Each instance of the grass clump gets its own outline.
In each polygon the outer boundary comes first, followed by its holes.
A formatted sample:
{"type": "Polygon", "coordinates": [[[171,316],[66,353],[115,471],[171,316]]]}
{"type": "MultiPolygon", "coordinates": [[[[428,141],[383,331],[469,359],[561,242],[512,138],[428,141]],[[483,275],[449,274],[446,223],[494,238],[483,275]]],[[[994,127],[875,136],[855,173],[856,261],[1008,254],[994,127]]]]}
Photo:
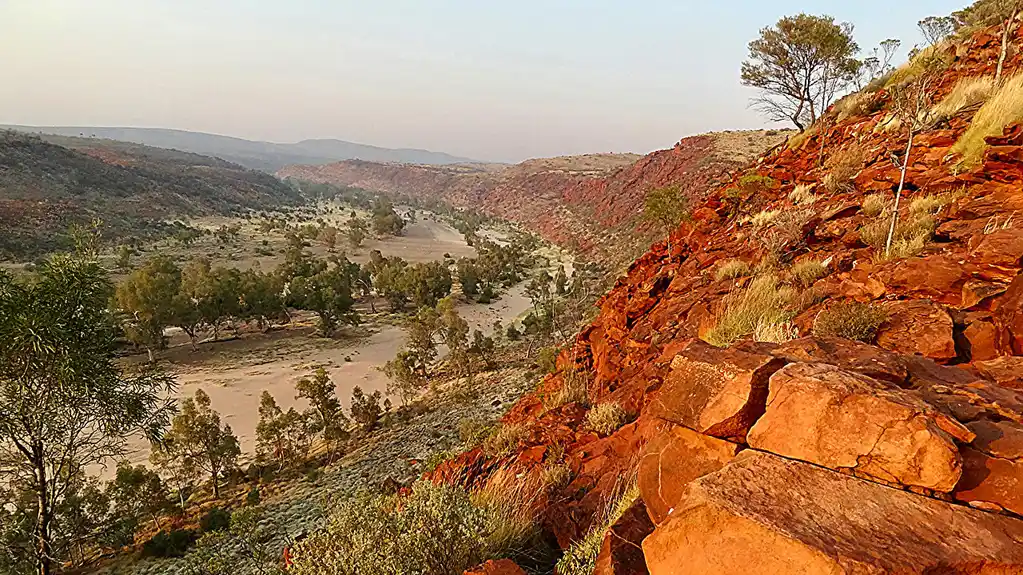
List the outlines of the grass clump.
{"type": "Polygon", "coordinates": [[[723,263],[718,269],[715,275],[717,281],[729,280],[747,276],[751,274],[752,270],[750,264],[742,260],[730,260],[723,263]]]}
{"type": "Polygon", "coordinates": [[[889,211],[860,228],[860,239],[866,244],[874,248],[877,258],[883,261],[913,257],[922,253],[933,236],[937,223],[931,214],[905,214],[897,221],[890,252],[885,254],[886,245],[891,223],[891,215],[889,211]]]}
{"type": "Polygon", "coordinates": [[[765,228],[772,225],[777,220],[781,213],[781,210],[763,210],[750,218],[750,223],[756,228],[765,228]]]}
{"type": "Polygon", "coordinates": [[[930,116],[934,118],[950,118],[964,109],[988,101],[995,89],[994,77],[988,76],[978,76],[967,78],[961,78],[947,95],[936,105],[931,109],[930,116]]]}
{"type": "Polygon", "coordinates": [[[464,418],[459,421],[458,428],[459,437],[465,447],[471,448],[481,444],[488,438],[495,428],[488,422],[483,420],[471,418],[464,418]]]}
{"type": "Polygon", "coordinates": [[[946,68],[952,63],[947,51],[948,45],[947,41],[926,47],[906,63],[898,68],[889,75],[883,88],[888,89],[909,83],[926,73],[932,68],[946,68]]]}
{"type": "Polygon", "coordinates": [[[807,206],[816,203],[817,197],[812,191],[810,185],[800,184],[795,187],[788,197],[795,205],[803,205],[807,206]]]}
{"type": "Polygon", "coordinates": [[[734,292],[723,299],[723,307],[717,316],[715,325],[705,334],[704,340],[714,346],[725,347],[745,336],[751,335],[758,331],[765,333],[774,326],[782,325],[790,321],[793,315],[789,305],[797,298],[794,288],[779,285],[778,278],[771,273],[754,279],[746,289],[739,292],[734,292]]]}
{"type": "Polygon", "coordinates": [[[873,344],[878,329],[888,317],[887,311],[882,308],[873,305],[856,302],[841,302],[833,305],[819,313],[814,322],[812,332],[815,337],[839,337],[873,344]]]}
{"type": "Polygon", "coordinates": [[[564,370],[562,374],[563,384],[557,391],[545,398],[544,402],[545,408],[549,411],[573,403],[577,403],[584,406],[588,406],[589,402],[588,395],[588,379],[585,373],[580,369],[569,367],[564,370]]]}
{"type": "Polygon", "coordinates": [[[293,563],[288,572],[296,575],[417,575],[425,573],[441,575],[460,575],[463,571],[491,558],[507,556],[530,546],[534,541],[536,530],[531,511],[517,492],[470,494],[460,488],[423,481],[414,484],[408,496],[380,496],[362,495],[342,500],[332,511],[325,528],[295,545],[293,549],[293,563]]]}
{"type": "Polygon", "coordinates": [[[621,484],[606,502],[602,510],[594,520],[586,535],[580,540],[571,545],[557,563],[556,572],[560,575],[591,575],[596,567],[596,562],[604,538],[607,532],[639,498],[639,488],[634,482],[626,486],[621,484]]]}
{"type": "Polygon", "coordinates": [[[619,404],[612,402],[607,402],[596,405],[587,412],[586,418],[588,426],[599,434],[605,436],[611,435],[627,422],[628,416],[624,409],[619,404]]]}
{"type": "Polygon", "coordinates": [[[962,164],[968,168],[980,164],[987,145],[985,141],[987,137],[1001,135],[1007,126],[1023,119],[1023,74],[1018,74],[1003,83],[976,113],[969,127],[952,148],[953,152],[962,156],[962,164]]]}
{"type": "Polygon", "coordinates": [[[823,262],[816,260],[807,260],[794,264],[790,271],[794,281],[804,288],[808,288],[818,280],[828,275],[828,267],[823,262]]]}
{"type": "Polygon", "coordinates": [[[834,110],[837,115],[837,121],[841,122],[853,117],[865,115],[871,111],[871,105],[876,93],[874,92],[863,90],[844,97],[835,104],[834,110]]]}
{"type": "Polygon", "coordinates": [[[520,424],[502,424],[491,432],[489,436],[482,442],[482,450],[487,456],[496,458],[503,457],[512,453],[517,449],[520,442],[525,438],[527,431],[524,425],[520,424]]]}
{"type": "Polygon", "coordinates": [[[852,147],[840,151],[827,159],[825,166],[828,172],[822,179],[822,183],[827,190],[833,193],[849,191],[853,189],[852,181],[859,172],[864,161],[864,151],[858,147],[852,147]]]}
{"type": "Polygon", "coordinates": [[[876,217],[886,212],[889,208],[890,200],[885,194],[871,194],[864,197],[861,207],[864,214],[869,217],[876,217]]]}

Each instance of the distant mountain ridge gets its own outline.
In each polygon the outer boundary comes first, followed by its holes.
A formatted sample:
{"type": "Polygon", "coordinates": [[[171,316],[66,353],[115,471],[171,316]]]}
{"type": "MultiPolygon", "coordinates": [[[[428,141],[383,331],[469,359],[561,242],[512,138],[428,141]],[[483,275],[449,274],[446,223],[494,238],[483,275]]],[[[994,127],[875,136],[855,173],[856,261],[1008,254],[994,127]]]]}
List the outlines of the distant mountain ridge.
{"type": "Polygon", "coordinates": [[[293,143],[278,143],[258,141],[220,135],[182,130],[157,128],[66,126],[40,126],[0,125],[0,129],[5,129],[34,133],[101,138],[136,143],[217,157],[246,167],[272,173],[288,165],[297,164],[322,164],[351,159],[378,162],[442,165],[478,162],[471,159],[439,152],[417,149],[391,149],[332,139],[311,139],[293,143]]]}

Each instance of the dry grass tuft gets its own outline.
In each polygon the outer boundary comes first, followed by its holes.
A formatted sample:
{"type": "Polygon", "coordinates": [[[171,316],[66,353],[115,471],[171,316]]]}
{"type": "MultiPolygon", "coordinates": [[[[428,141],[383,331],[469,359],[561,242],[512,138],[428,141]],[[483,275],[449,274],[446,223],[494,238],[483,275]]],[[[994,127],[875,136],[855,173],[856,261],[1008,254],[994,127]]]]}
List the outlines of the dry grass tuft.
{"type": "Polygon", "coordinates": [[[946,68],[952,63],[947,51],[950,42],[946,40],[938,44],[926,47],[908,62],[898,68],[889,76],[883,88],[888,89],[909,83],[924,74],[931,66],[946,68]]]}
{"type": "Polygon", "coordinates": [[[796,298],[795,290],[787,286],[780,286],[777,277],[773,275],[764,275],[753,280],[748,287],[740,292],[730,294],[723,299],[723,307],[717,316],[715,325],[704,335],[704,340],[713,345],[720,347],[726,347],[744,336],[753,335],[758,331],[763,333],[775,326],[784,324],[791,320],[793,314],[789,307],[796,298]]]}
{"type": "Polygon", "coordinates": [[[603,540],[607,532],[637,500],[640,495],[638,487],[634,479],[629,483],[620,483],[612,492],[602,510],[592,523],[590,529],[585,536],[567,549],[562,557],[557,563],[556,572],[561,575],[589,575],[593,573],[603,540]]]}
{"type": "Polygon", "coordinates": [[[800,184],[795,187],[788,197],[795,205],[801,205],[808,206],[814,204],[817,200],[817,196],[812,191],[810,186],[806,184],[800,184]]]}
{"type": "Polygon", "coordinates": [[[588,426],[599,434],[605,436],[611,435],[627,422],[628,416],[624,409],[619,404],[612,402],[605,402],[597,405],[591,408],[587,414],[586,418],[588,426]]]}
{"type": "Polygon", "coordinates": [[[801,132],[794,134],[788,138],[786,145],[790,149],[800,149],[810,138],[816,134],[819,128],[815,125],[814,125],[801,132]]]}
{"type": "Polygon", "coordinates": [[[888,210],[892,200],[886,194],[871,194],[864,197],[861,207],[864,215],[872,218],[880,215],[884,213],[888,210]]]}
{"type": "Polygon", "coordinates": [[[811,286],[818,280],[828,275],[828,267],[823,262],[815,260],[806,260],[793,265],[791,272],[794,281],[802,287],[807,288],[811,286]]]}
{"type": "Polygon", "coordinates": [[[816,317],[812,330],[814,337],[839,337],[869,343],[873,342],[880,326],[888,317],[887,311],[874,305],[855,302],[839,302],[824,310],[816,317]]]}
{"type": "MultiPolygon", "coordinates": [[[[891,250],[886,254],[884,253],[891,224],[891,211],[890,207],[859,229],[861,240],[875,249],[875,258],[879,261],[897,260],[916,256],[922,253],[932,238],[937,224],[930,211],[935,205],[931,200],[923,200],[915,212],[911,206],[907,213],[900,214],[892,240],[891,250]]],[[[945,203],[938,203],[938,209],[945,203]]]]}
{"type": "Polygon", "coordinates": [[[512,424],[506,425],[502,424],[489,435],[482,443],[482,450],[487,456],[495,458],[502,457],[512,454],[517,448],[522,439],[526,437],[527,431],[524,425],[520,424],[512,424]]]}
{"type": "Polygon", "coordinates": [[[563,384],[556,392],[544,399],[544,405],[547,412],[572,403],[577,403],[584,406],[588,406],[589,402],[588,393],[588,376],[581,370],[570,368],[566,368],[563,372],[562,376],[563,384]]]}
{"type": "Polygon", "coordinates": [[[875,92],[863,90],[846,96],[835,104],[834,109],[837,116],[837,121],[841,122],[853,117],[866,115],[870,111],[872,102],[875,96],[875,92]]]}
{"type": "Polygon", "coordinates": [[[753,272],[750,264],[742,260],[730,260],[723,263],[718,269],[715,275],[716,281],[730,280],[748,276],[753,272]]]}
{"type": "Polygon", "coordinates": [[[988,101],[995,89],[994,78],[989,76],[976,76],[978,77],[964,78],[960,79],[950,92],[936,105],[931,110],[929,116],[933,118],[950,118],[964,109],[988,101]]]}
{"type": "Polygon", "coordinates": [[[832,193],[844,192],[854,190],[852,181],[861,169],[864,162],[864,151],[859,146],[855,146],[842,150],[828,158],[825,166],[828,172],[821,181],[824,187],[832,193]]]}
{"type": "Polygon", "coordinates": [[[1023,119],[1023,74],[1018,74],[1003,83],[979,110],[975,115],[970,126],[951,150],[962,156],[962,164],[967,167],[979,165],[987,146],[984,138],[1001,135],[1006,127],[1023,119]]]}
{"type": "Polygon", "coordinates": [[[763,210],[752,217],[749,221],[756,228],[764,228],[773,224],[782,212],[779,210],[763,210]]]}

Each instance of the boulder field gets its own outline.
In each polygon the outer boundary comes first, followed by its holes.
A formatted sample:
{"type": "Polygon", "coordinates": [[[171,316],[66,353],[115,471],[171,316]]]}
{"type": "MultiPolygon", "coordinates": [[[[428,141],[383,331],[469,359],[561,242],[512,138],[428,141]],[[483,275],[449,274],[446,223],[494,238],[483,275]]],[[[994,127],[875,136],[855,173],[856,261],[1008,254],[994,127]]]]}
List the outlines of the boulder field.
{"type": "MultiPolygon", "coordinates": [[[[952,148],[969,126],[976,107],[965,109],[917,134],[906,176],[905,207],[922,198],[947,198],[928,213],[934,230],[920,249],[899,257],[886,257],[864,237],[877,216],[865,207],[869,193],[892,198],[901,174],[889,157],[906,146],[906,135],[881,127],[892,118],[891,94],[883,88],[867,94],[853,112],[833,110],[798,142],[777,149],[693,208],[692,218],[635,262],[599,302],[599,315],[560,351],[557,368],[507,414],[503,422],[526,429],[514,454],[494,458],[475,448],[439,466],[428,478],[476,488],[497,472],[540,473],[549,463],[568,464],[572,479],[542,501],[543,528],[564,549],[600,528],[602,512],[624,482],[636,481],[640,497],[605,531],[596,572],[604,574],[1023,574],[1023,125],[1011,125],[988,139],[982,162],[968,169],[959,163],[952,148]],[[705,343],[730,303],[754,283],[756,274],[718,274],[724,262],[739,259],[769,275],[797,302],[781,334],[705,343]],[[851,301],[885,313],[876,331],[856,342],[815,329],[821,315],[851,301]],[[587,405],[615,402],[631,417],[609,436],[587,425],[587,405]],[[832,157],[855,148],[859,163],[847,186],[824,186],[832,157]],[[557,405],[549,402],[569,376],[587,380],[588,401],[557,405]],[[794,267],[812,260],[826,269],[808,280],[795,276],[794,267]],[[758,228],[747,215],[774,210],[779,225],[758,228]],[[762,185],[753,195],[736,193],[750,180],[762,185]]],[[[997,58],[998,40],[989,29],[943,51],[948,64],[932,95],[939,102],[960,79],[990,72],[997,58]]],[[[1020,70],[1023,55],[1014,51],[1006,65],[1010,74],[1020,70]]],[[[508,564],[477,572],[515,572],[508,564]]]]}

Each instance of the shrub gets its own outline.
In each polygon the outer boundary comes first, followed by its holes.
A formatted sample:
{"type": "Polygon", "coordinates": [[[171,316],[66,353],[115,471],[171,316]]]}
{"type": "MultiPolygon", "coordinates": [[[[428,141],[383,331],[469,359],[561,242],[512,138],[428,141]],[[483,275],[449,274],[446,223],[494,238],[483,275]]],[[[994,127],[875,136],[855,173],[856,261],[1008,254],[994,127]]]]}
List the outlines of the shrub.
{"type": "Polygon", "coordinates": [[[750,265],[746,262],[742,260],[730,260],[723,263],[718,269],[715,275],[717,281],[729,280],[747,276],[751,274],[752,270],[750,265]]]}
{"type": "Polygon", "coordinates": [[[485,421],[469,418],[464,418],[459,421],[458,429],[459,437],[465,447],[470,448],[480,444],[488,437],[493,430],[493,426],[485,421]]]}
{"type": "Polygon", "coordinates": [[[788,197],[795,205],[811,205],[815,203],[818,197],[812,192],[810,185],[800,184],[795,187],[788,197]]]}
{"type": "Polygon", "coordinates": [[[887,311],[874,305],[855,302],[839,302],[820,312],[815,319],[812,330],[814,337],[839,337],[869,343],[873,342],[879,327],[888,317],[887,311]]]}
{"type": "Polygon", "coordinates": [[[871,105],[875,97],[875,93],[864,90],[846,96],[837,102],[834,107],[838,123],[853,117],[865,115],[871,111],[871,105]]]}
{"type": "Polygon", "coordinates": [[[819,129],[816,124],[803,131],[789,137],[786,143],[787,147],[794,150],[802,147],[811,137],[817,133],[819,129]]]}
{"type": "Polygon", "coordinates": [[[553,491],[562,488],[570,483],[572,474],[571,469],[567,464],[564,463],[546,464],[541,473],[541,481],[547,490],[553,491]]]}
{"type": "Polygon", "coordinates": [[[826,189],[833,193],[849,191],[853,189],[852,181],[862,167],[864,160],[864,154],[862,149],[854,146],[840,151],[827,159],[825,166],[828,172],[822,179],[822,183],[826,189]]]}
{"type": "Polygon", "coordinates": [[[487,456],[495,458],[499,457],[503,457],[512,453],[517,449],[520,442],[526,435],[527,431],[524,425],[520,424],[503,424],[491,432],[489,436],[483,441],[482,450],[487,456]]]}
{"type": "Polygon", "coordinates": [[[717,316],[715,325],[705,334],[704,340],[715,346],[724,347],[745,336],[753,334],[758,330],[767,330],[770,326],[783,324],[789,321],[793,314],[788,308],[797,295],[791,287],[779,286],[777,277],[769,274],[754,279],[746,289],[740,292],[730,294],[722,300],[723,307],[717,316]]]}
{"type": "Polygon", "coordinates": [[[588,426],[599,434],[605,436],[611,435],[627,422],[628,416],[624,409],[619,404],[612,402],[607,402],[596,405],[587,412],[586,418],[588,426]]]}
{"type": "Polygon", "coordinates": [[[230,512],[217,507],[214,507],[207,511],[200,519],[199,525],[202,532],[205,533],[224,530],[230,527],[231,516],[230,512]]]}
{"type": "Polygon", "coordinates": [[[805,260],[794,265],[791,269],[792,276],[796,283],[805,288],[809,287],[821,278],[828,274],[828,267],[823,262],[815,260],[805,260]]]}
{"type": "Polygon", "coordinates": [[[890,208],[888,208],[890,201],[886,194],[871,194],[864,197],[861,207],[864,214],[869,217],[875,217],[881,215],[890,208]]]}
{"type": "Polygon", "coordinates": [[[938,119],[952,117],[964,109],[988,101],[995,88],[994,78],[990,76],[975,76],[977,77],[961,78],[952,89],[930,112],[930,117],[938,119]]]}
{"type": "Polygon", "coordinates": [[[639,488],[633,484],[626,488],[620,487],[616,490],[605,504],[603,509],[594,520],[589,530],[583,538],[570,546],[558,562],[555,571],[560,575],[589,575],[593,573],[603,540],[607,532],[635,502],[639,496],[639,488]]]}
{"type": "Polygon", "coordinates": [[[748,194],[752,194],[761,193],[769,190],[775,186],[777,182],[773,178],[756,174],[747,174],[739,178],[737,183],[738,187],[744,192],[748,194]]]}
{"type": "Polygon", "coordinates": [[[142,557],[149,557],[166,558],[173,557],[182,557],[197,539],[197,535],[195,531],[191,530],[173,530],[166,532],[161,530],[142,545],[142,557]]]}
{"type": "Polygon", "coordinates": [[[417,575],[421,574],[456,575],[490,558],[507,556],[527,547],[534,540],[536,531],[531,509],[523,503],[529,500],[519,494],[530,486],[503,485],[503,493],[492,489],[473,496],[458,487],[422,482],[415,483],[407,497],[362,495],[341,501],[331,513],[325,528],[295,545],[290,573],[297,575],[417,575]]]}
{"type": "Polygon", "coordinates": [[[980,163],[987,145],[985,141],[985,137],[1001,135],[1007,126],[1023,119],[1023,74],[1018,74],[1004,82],[978,111],[975,115],[969,127],[952,148],[952,151],[962,156],[962,163],[969,168],[980,163]]]}
{"type": "Polygon", "coordinates": [[[553,374],[557,372],[557,368],[556,364],[558,353],[558,348],[554,347],[547,347],[539,350],[537,355],[536,364],[543,372],[553,374]]]}
{"type": "Polygon", "coordinates": [[[876,257],[882,260],[889,259],[899,259],[916,256],[924,250],[932,237],[936,228],[936,223],[933,217],[927,214],[921,215],[903,214],[897,222],[893,237],[891,250],[888,254],[884,253],[891,224],[890,213],[886,213],[882,216],[863,226],[860,230],[860,236],[862,241],[875,249],[876,257]]]}
{"type": "Polygon", "coordinates": [[[898,86],[908,84],[925,73],[930,68],[934,66],[946,67],[952,62],[945,49],[949,46],[945,41],[925,48],[915,55],[907,62],[892,72],[884,85],[885,90],[898,86]]]}
{"type": "Polygon", "coordinates": [[[260,504],[261,500],[261,493],[258,487],[254,487],[246,494],[246,505],[251,506],[256,506],[260,504]]]}

